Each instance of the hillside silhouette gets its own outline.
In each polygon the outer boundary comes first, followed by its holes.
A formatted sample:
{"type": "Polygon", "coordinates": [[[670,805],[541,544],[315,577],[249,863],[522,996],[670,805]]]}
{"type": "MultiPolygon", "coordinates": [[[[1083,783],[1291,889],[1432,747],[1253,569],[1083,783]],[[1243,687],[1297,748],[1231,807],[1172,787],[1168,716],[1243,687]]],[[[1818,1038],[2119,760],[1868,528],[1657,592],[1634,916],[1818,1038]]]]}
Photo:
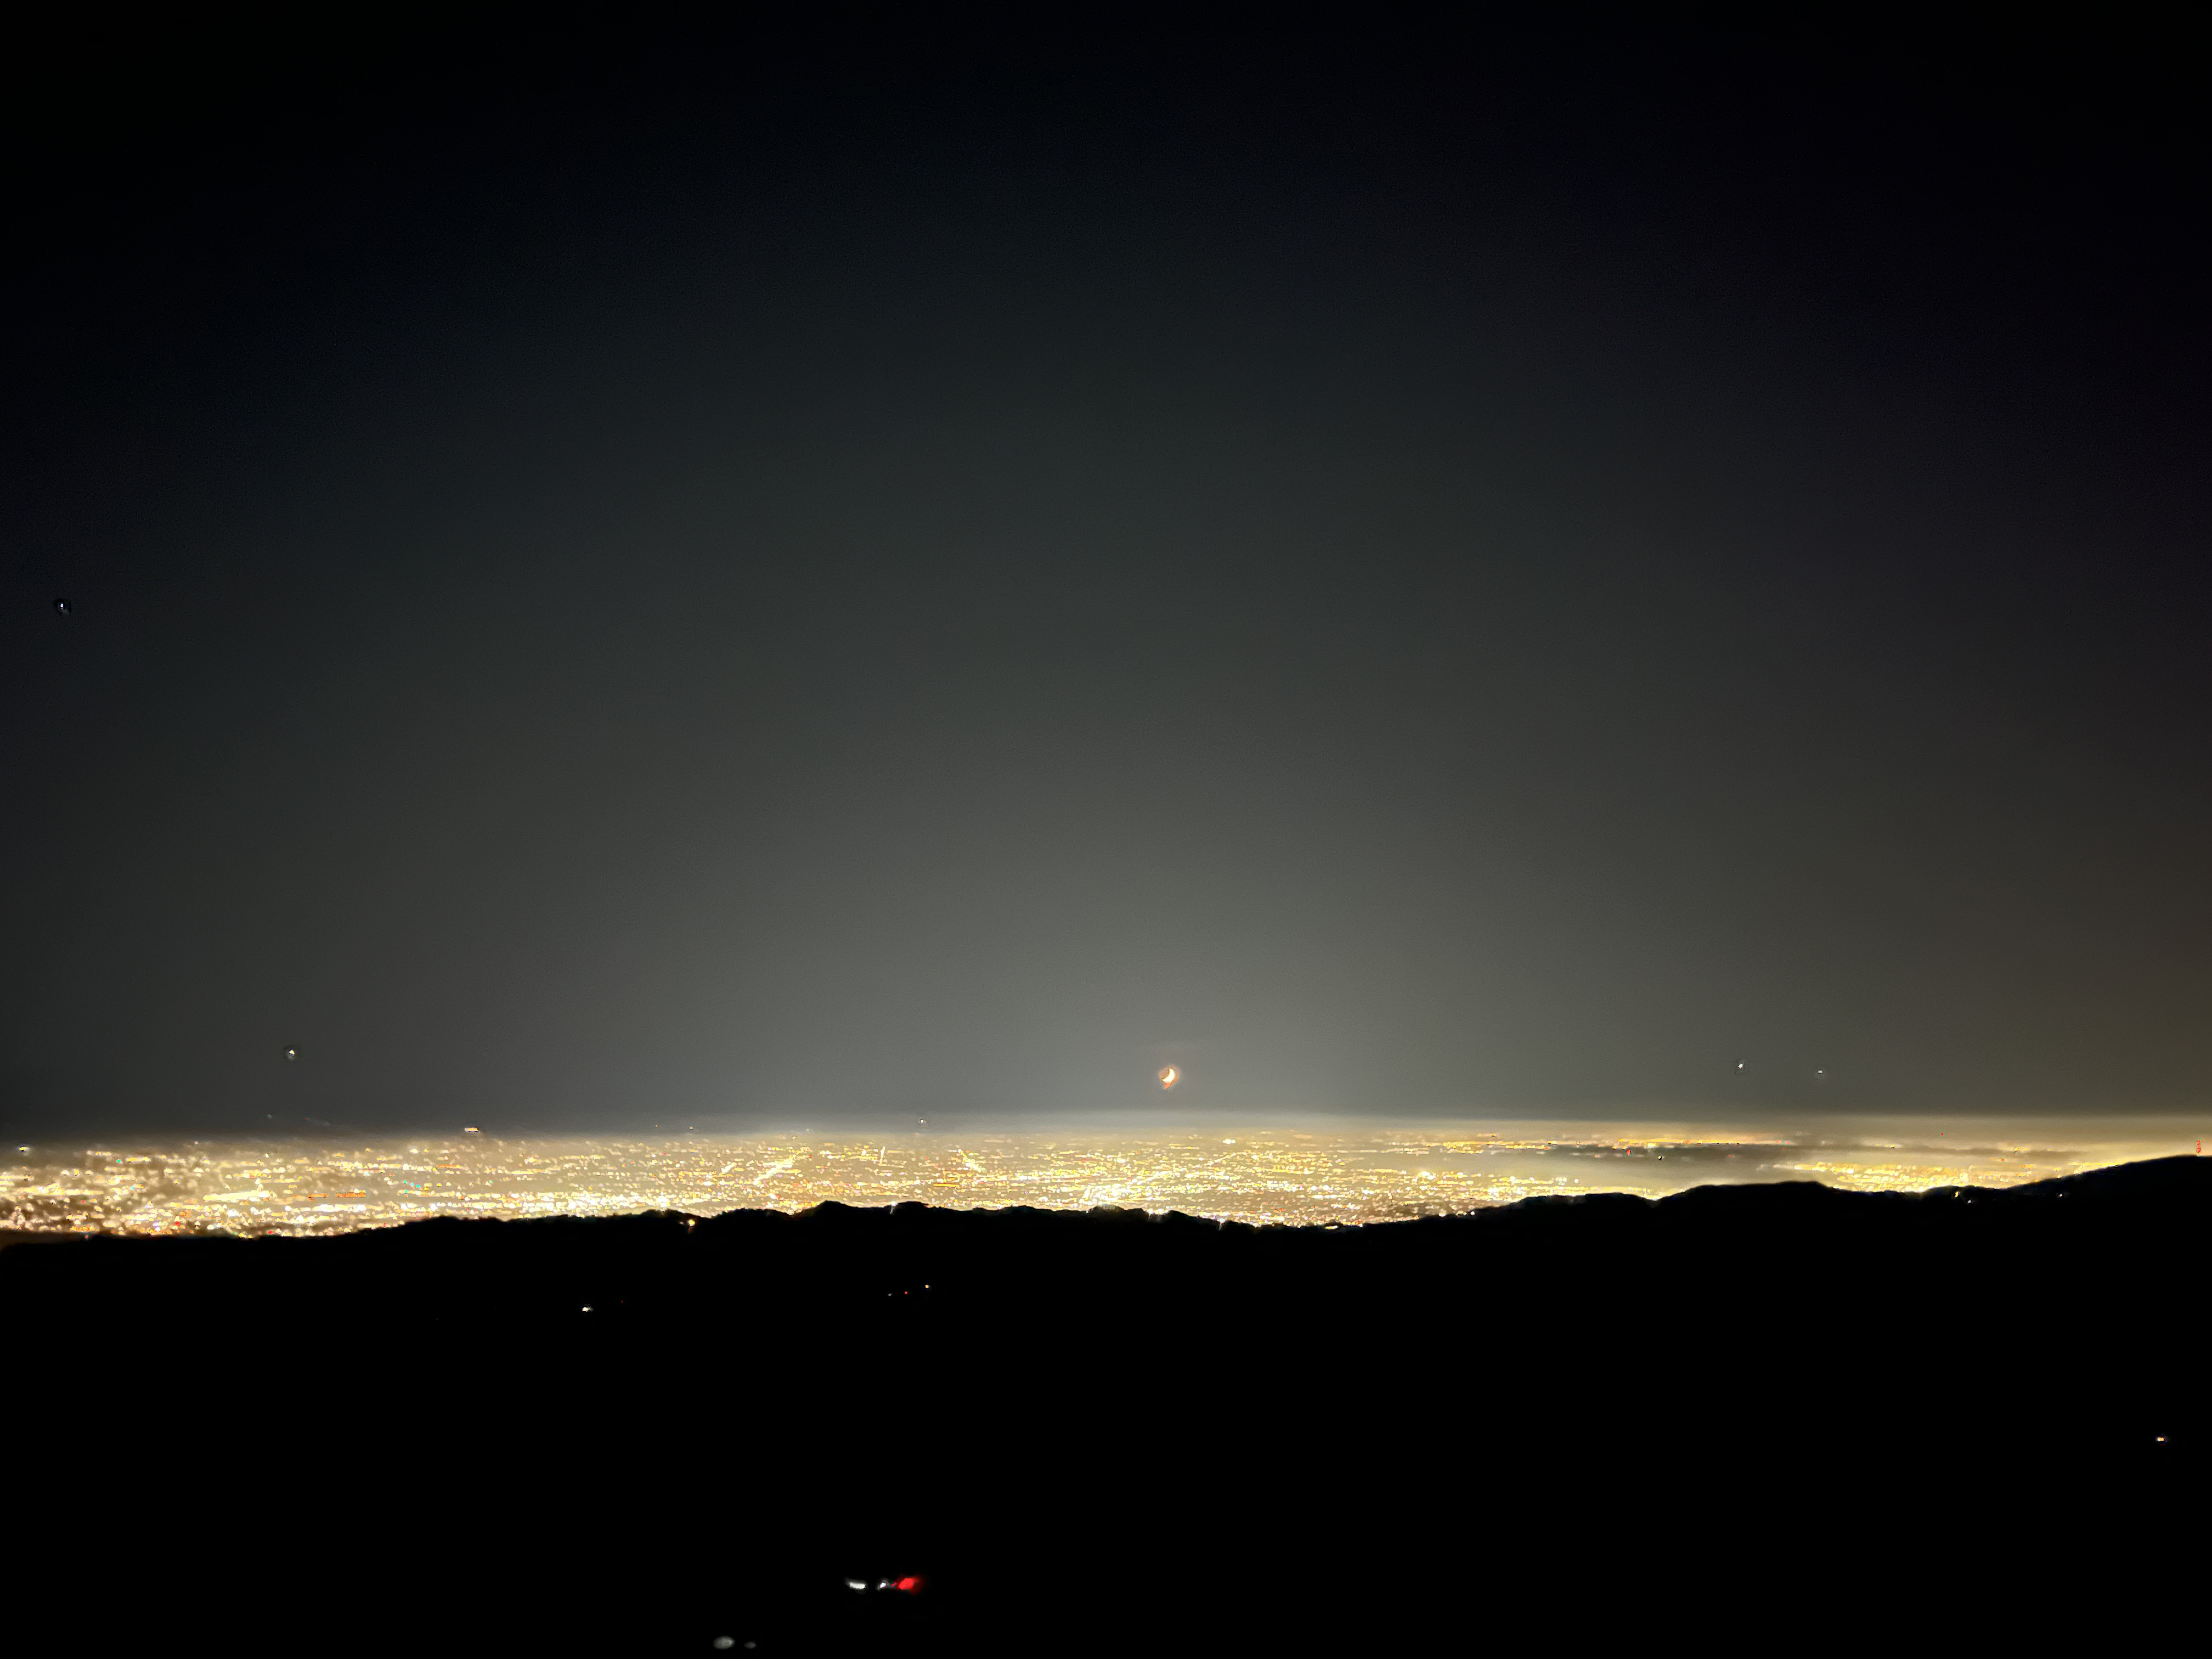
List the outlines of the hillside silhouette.
{"type": "Polygon", "coordinates": [[[1806,1183],[1703,1188],[1660,1200],[1601,1194],[1369,1228],[1267,1229],[1133,1212],[855,1210],[425,1224],[332,1237],[49,1239],[0,1250],[22,1618],[100,1652],[220,1638],[226,1652],[665,1652],[954,1651],[1407,1651],[1511,1629],[1644,1630],[1662,1617],[1788,1616],[1839,1577],[1899,1589],[1950,1584],[1981,1620],[2090,1618],[2110,1575],[2166,1583],[2200,1534],[2201,1273],[2212,1239],[2212,1164],[2180,1157],[2018,1188],[1862,1195],[1806,1183]]]}

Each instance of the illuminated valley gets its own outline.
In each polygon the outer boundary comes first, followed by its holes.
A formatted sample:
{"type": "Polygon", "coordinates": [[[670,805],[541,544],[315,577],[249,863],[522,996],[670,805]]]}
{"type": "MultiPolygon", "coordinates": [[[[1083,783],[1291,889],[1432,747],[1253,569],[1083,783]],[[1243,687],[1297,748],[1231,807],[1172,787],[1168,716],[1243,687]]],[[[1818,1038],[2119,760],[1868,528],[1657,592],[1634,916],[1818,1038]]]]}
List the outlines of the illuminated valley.
{"type": "Polygon", "coordinates": [[[1288,1129],[1251,1125],[1153,1133],[1046,1131],[945,1133],[512,1137],[466,1130],[454,1134],[8,1147],[0,1171],[0,1228],[40,1231],[319,1233],[386,1226],[436,1216],[522,1218],[677,1209],[703,1215],[741,1207],[798,1211],[827,1200],[870,1206],[917,1201],[946,1208],[1122,1206],[1259,1224],[1353,1224],[1455,1212],[1534,1197],[1618,1191],[1656,1197],[1705,1183],[1813,1180],[1850,1190],[1918,1190],[1949,1185],[2010,1186],[2136,1158],[2189,1151],[2193,1143],[2177,1123],[2098,1124],[2092,1136],[1952,1121],[1943,1127],[1864,1125],[1820,1133],[1662,1125],[1531,1122],[1288,1129]]]}

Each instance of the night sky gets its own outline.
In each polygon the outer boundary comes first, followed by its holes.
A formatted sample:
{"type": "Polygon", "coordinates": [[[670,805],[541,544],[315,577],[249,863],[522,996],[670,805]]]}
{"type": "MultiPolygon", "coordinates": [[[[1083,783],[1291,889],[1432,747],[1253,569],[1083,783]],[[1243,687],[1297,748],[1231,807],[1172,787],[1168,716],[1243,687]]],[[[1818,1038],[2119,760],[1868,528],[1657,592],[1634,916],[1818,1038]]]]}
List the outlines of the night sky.
{"type": "Polygon", "coordinates": [[[1884,33],[1866,23],[1646,33],[1591,15],[1546,37],[1284,14],[1241,25],[1042,9],[882,19],[817,9],[735,33],[574,9],[437,32],[372,16],[281,40],[241,23],[18,40],[9,88],[4,390],[0,1116],[13,1133],[474,1123],[556,1129],[1153,1111],[1170,1060],[1190,1113],[2093,1112],[2194,1107],[2212,1096],[2211,351],[2202,58],[2185,37],[1884,33]]]}

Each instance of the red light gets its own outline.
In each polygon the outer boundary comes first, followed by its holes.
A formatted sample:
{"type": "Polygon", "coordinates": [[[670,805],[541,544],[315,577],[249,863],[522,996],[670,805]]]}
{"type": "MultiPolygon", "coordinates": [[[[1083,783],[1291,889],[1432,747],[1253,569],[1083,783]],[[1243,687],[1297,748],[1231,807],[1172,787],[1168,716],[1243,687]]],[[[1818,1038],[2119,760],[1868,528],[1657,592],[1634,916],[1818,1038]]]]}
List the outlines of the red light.
{"type": "Polygon", "coordinates": [[[899,1590],[911,1595],[919,1593],[923,1584],[923,1580],[919,1576],[908,1576],[897,1580],[894,1587],[899,1590]]]}

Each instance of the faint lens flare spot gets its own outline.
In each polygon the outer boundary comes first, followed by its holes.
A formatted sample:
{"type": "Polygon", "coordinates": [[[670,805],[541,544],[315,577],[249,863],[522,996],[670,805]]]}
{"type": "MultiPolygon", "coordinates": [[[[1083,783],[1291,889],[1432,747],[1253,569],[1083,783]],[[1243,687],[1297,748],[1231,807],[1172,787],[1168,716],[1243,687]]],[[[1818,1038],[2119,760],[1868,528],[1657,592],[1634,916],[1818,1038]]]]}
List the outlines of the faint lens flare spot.
{"type": "Polygon", "coordinates": [[[1179,1081],[1181,1075],[1177,1067],[1171,1065],[1161,1069],[1157,1075],[1160,1087],[1164,1091],[1172,1090],[1179,1081]]]}

